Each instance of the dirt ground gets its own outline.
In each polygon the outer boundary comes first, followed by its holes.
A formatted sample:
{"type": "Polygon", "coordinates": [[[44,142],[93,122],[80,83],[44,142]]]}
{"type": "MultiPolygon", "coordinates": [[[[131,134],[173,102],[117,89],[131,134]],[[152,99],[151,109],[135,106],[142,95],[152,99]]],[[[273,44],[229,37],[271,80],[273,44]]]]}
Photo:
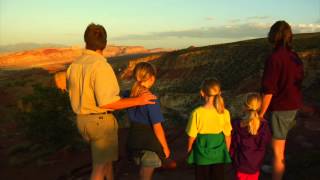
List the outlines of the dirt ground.
{"type": "MultiPolygon", "coordinates": [[[[2,123],[0,126],[1,137],[0,135],[0,180],[36,180],[40,179],[53,180],[80,180],[88,179],[91,171],[91,161],[89,148],[79,152],[71,150],[64,150],[51,154],[48,158],[50,163],[39,165],[36,161],[30,162],[22,166],[14,166],[10,165],[10,159],[8,153],[8,149],[13,145],[26,141],[19,132],[14,123],[2,123]]],[[[298,122],[297,127],[290,132],[287,143],[287,163],[288,167],[285,179],[303,179],[320,179],[320,167],[319,163],[320,157],[320,119],[318,114],[303,113],[298,116],[298,122]]],[[[167,131],[169,144],[172,152],[172,157],[177,163],[177,169],[157,169],[154,176],[154,180],[178,180],[176,179],[190,180],[194,179],[194,172],[193,167],[186,164],[185,161],[186,153],[185,153],[187,138],[184,132],[183,128],[176,128],[167,131]]],[[[128,161],[125,151],[127,129],[119,129],[120,154],[119,161],[115,163],[115,171],[116,179],[123,180],[130,180],[137,179],[138,168],[133,163],[128,161]]],[[[233,171],[231,166],[227,166],[225,171],[227,179],[233,179],[233,171]]],[[[260,179],[263,180],[271,179],[270,174],[266,174],[262,172],[260,179]]],[[[266,157],[266,164],[270,164],[271,160],[271,152],[266,157]]]]}

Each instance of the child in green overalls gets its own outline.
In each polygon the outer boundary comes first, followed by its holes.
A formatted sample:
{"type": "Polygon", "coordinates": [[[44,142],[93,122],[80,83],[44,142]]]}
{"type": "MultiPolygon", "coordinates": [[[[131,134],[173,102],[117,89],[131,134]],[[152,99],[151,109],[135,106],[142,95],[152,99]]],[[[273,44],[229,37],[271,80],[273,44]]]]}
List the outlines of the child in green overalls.
{"type": "Polygon", "coordinates": [[[205,102],[203,105],[198,107],[192,112],[186,128],[186,132],[189,136],[188,145],[188,156],[187,163],[195,165],[195,175],[197,180],[214,179],[224,179],[224,164],[232,162],[228,151],[230,146],[232,127],[230,121],[230,115],[228,110],[224,106],[224,102],[221,96],[220,83],[215,79],[207,79],[202,84],[200,93],[205,102]]]}

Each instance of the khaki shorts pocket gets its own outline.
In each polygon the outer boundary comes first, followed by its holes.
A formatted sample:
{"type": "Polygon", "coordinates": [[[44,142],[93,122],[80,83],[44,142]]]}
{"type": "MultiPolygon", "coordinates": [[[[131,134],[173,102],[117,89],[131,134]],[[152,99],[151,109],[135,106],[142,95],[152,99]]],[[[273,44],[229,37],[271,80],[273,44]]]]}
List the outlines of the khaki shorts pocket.
{"type": "Polygon", "coordinates": [[[118,132],[118,125],[116,120],[113,115],[108,114],[106,115],[95,115],[84,117],[77,118],[77,123],[80,133],[86,141],[95,141],[110,135],[110,134],[114,134],[118,132]]]}

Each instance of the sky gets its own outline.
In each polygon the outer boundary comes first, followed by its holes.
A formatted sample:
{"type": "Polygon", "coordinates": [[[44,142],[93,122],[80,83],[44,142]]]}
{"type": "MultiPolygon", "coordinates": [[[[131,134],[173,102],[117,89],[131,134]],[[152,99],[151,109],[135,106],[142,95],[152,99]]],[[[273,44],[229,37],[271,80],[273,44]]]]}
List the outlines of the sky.
{"type": "Polygon", "coordinates": [[[21,43],[47,43],[83,46],[83,34],[87,25],[92,22],[103,25],[106,29],[108,34],[108,44],[119,45],[140,45],[149,48],[185,48],[191,46],[202,46],[236,41],[254,38],[265,37],[271,25],[278,20],[285,20],[291,25],[294,33],[320,32],[320,0],[156,0],[59,0],[0,0],[0,45],[7,45],[21,43]]]}

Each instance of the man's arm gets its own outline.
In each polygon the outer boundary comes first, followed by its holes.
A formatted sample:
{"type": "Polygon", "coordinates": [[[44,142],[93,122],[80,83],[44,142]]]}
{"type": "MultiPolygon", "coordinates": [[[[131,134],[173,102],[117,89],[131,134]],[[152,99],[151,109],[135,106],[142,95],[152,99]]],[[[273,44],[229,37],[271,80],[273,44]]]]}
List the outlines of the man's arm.
{"type": "Polygon", "coordinates": [[[141,96],[132,98],[123,98],[118,100],[118,101],[108,104],[100,106],[100,108],[107,109],[117,110],[131,107],[150,104],[155,104],[155,102],[151,100],[155,100],[156,98],[156,96],[150,93],[143,93],[141,96]]]}
{"type": "Polygon", "coordinates": [[[95,72],[94,77],[93,79],[92,77],[92,86],[94,89],[95,97],[100,108],[107,109],[117,110],[131,107],[136,106],[150,104],[156,104],[152,100],[156,99],[156,96],[155,96],[149,92],[145,92],[140,95],[139,97],[119,99],[118,92],[119,94],[119,86],[117,80],[117,79],[112,68],[110,64],[106,63],[101,63],[95,72]]]}

